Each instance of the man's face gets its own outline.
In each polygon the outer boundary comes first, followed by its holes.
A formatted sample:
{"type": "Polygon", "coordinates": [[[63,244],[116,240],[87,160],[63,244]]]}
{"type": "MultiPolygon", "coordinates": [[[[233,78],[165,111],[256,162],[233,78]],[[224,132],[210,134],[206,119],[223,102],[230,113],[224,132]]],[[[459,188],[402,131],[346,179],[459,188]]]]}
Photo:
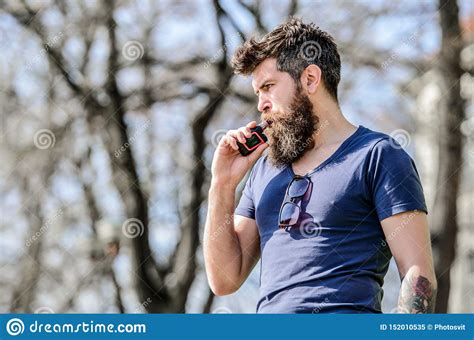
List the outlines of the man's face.
{"type": "Polygon", "coordinates": [[[313,135],[318,127],[318,118],[313,111],[313,106],[307,95],[303,93],[302,89],[298,88],[295,82],[288,73],[277,71],[276,59],[265,59],[255,70],[252,74],[253,78],[252,85],[256,93],[259,98],[258,109],[262,114],[262,120],[270,120],[274,123],[264,131],[269,139],[269,158],[276,166],[280,167],[288,165],[296,161],[303,155],[305,151],[314,147],[313,135]]]}

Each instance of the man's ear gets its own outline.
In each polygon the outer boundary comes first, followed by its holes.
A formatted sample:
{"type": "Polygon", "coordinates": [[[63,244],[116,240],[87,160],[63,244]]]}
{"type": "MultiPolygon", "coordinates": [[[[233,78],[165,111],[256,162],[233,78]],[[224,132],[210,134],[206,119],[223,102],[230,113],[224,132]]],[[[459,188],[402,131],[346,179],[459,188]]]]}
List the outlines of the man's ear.
{"type": "Polygon", "coordinates": [[[308,94],[312,94],[315,93],[321,81],[322,71],[317,65],[311,64],[304,70],[301,76],[301,83],[306,90],[307,90],[308,94]]]}

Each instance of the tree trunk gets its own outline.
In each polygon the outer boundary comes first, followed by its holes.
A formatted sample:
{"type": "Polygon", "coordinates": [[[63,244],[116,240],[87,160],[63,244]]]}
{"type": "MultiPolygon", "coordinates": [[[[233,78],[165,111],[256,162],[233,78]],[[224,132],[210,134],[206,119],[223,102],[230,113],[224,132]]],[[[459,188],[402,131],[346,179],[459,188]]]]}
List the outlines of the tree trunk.
{"type": "Polygon", "coordinates": [[[451,281],[450,276],[451,267],[456,255],[455,251],[458,228],[457,219],[457,202],[462,166],[462,149],[463,143],[460,125],[464,118],[464,104],[460,92],[460,80],[462,73],[460,62],[460,54],[462,46],[462,39],[460,31],[457,2],[453,0],[440,0],[439,4],[440,22],[442,34],[442,41],[438,67],[444,82],[442,103],[440,116],[439,143],[439,161],[435,200],[431,212],[431,218],[430,223],[433,230],[433,248],[438,286],[436,313],[446,313],[448,309],[448,304],[451,281]]]}

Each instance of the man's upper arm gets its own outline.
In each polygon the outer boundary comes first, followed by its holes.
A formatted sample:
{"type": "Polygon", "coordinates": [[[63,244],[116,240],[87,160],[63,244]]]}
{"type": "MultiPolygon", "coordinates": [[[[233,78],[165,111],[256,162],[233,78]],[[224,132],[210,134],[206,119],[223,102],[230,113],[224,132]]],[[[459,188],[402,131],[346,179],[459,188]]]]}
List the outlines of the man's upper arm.
{"type": "Polygon", "coordinates": [[[242,257],[240,276],[241,280],[240,285],[244,282],[260,258],[260,239],[256,222],[254,219],[238,215],[234,215],[234,229],[238,237],[241,249],[242,257]]]}
{"type": "Polygon", "coordinates": [[[434,278],[430,237],[426,214],[427,210],[421,183],[414,161],[393,139],[389,138],[379,140],[372,149],[368,168],[369,186],[373,201],[386,238],[398,267],[401,277],[404,277],[411,267],[416,266],[420,268],[420,274],[428,278],[434,278]]]}
{"type": "Polygon", "coordinates": [[[419,211],[409,211],[385,218],[381,223],[387,242],[394,257],[401,277],[403,278],[409,269],[414,266],[418,267],[422,276],[429,278],[435,278],[434,272],[430,236],[426,213],[419,211]]]}

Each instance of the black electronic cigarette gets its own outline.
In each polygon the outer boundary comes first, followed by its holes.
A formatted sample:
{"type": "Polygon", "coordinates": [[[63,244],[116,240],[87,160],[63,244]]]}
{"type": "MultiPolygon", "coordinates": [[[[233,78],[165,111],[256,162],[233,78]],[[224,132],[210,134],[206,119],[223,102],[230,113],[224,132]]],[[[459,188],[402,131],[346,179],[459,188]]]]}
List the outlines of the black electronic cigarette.
{"type": "Polygon", "coordinates": [[[246,143],[241,143],[237,142],[238,147],[240,152],[242,156],[247,156],[255,150],[262,144],[268,140],[264,133],[263,134],[264,129],[271,125],[273,121],[264,121],[257,126],[251,129],[251,133],[252,133],[251,137],[246,138],[246,143]]]}

